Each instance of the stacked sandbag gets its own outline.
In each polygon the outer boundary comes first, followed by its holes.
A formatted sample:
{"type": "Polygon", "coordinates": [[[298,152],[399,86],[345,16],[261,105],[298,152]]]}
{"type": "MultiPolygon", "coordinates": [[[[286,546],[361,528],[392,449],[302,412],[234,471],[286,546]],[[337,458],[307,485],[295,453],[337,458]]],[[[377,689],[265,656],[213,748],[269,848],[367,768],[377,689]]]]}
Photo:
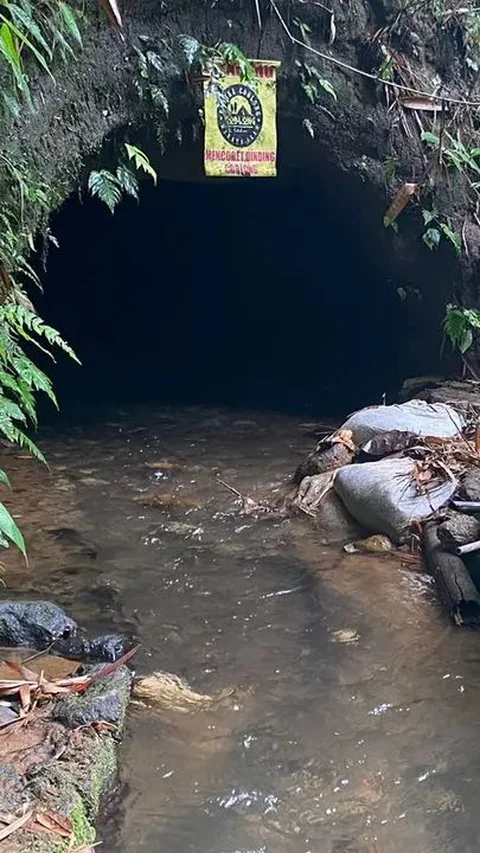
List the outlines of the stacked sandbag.
{"type": "Polygon", "coordinates": [[[357,446],[361,447],[371,440],[384,434],[396,431],[400,431],[419,436],[428,436],[444,438],[452,438],[460,434],[465,425],[462,415],[446,404],[430,404],[422,400],[415,399],[405,403],[386,406],[377,406],[364,408],[350,415],[340,429],[345,430],[350,430],[354,441],[357,446]]]}
{"type": "Polygon", "coordinates": [[[447,505],[455,493],[457,486],[456,482],[433,480],[419,489],[415,477],[415,462],[408,458],[388,458],[380,461],[349,465],[336,473],[334,488],[347,510],[362,527],[369,532],[387,534],[394,542],[401,543],[407,539],[414,521],[424,521],[436,511],[447,505]]]}

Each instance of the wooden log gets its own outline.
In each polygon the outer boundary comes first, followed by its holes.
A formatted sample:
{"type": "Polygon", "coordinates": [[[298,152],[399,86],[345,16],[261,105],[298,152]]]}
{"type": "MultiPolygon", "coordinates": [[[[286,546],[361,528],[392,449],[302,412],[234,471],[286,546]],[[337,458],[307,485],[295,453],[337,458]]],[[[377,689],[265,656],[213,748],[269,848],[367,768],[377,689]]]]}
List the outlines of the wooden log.
{"type": "Polygon", "coordinates": [[[330,445],[320,442],[317,446],[296,469],[293,481],[298,486],[305,477],[320,474],[334,470],[351,463],[354,457],[354,452],[348,448],[341,442],[334,443],[330,445]]]}
{"type": "Polygon", "coordinates": [[[423,528],[423,550],[428,568],[433,576],[438,590],[439,596],[449,615],[456,625],[475,626],[480,626],[480,595],[461,558],[444,550],[437,536],[437,525],[433,522],[428,522],[423,528]]]}

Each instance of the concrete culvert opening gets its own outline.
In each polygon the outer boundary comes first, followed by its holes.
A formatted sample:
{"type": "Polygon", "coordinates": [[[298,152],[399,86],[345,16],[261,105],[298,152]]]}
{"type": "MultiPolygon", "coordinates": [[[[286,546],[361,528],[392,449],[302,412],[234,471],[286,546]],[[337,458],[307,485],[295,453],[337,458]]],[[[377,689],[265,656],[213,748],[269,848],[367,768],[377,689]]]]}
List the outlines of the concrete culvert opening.
{"type": "Polygon", "coordinates": [[[64,407],[71,399],[90,401],[199,403],[331,414],[381,400],[384,391],[393,396],[401,380],[399,361],[405,340],[405,310],[393,283],[380,271],[374,253],[355,224],[354,200],[342,199],[338,206],[316,176],[284,168],[277,180],[241,179],[185,181],[161,180],[157,186],[143,184],[139,204],[132,200],[121,202],[113,217],[98,200],[70,198],[56,215],[51,226],[61,246],[50,254],[41,311],[75,347],[83,364],[82,371],[63,359],[55,369],[56,388],[64,407]]]}

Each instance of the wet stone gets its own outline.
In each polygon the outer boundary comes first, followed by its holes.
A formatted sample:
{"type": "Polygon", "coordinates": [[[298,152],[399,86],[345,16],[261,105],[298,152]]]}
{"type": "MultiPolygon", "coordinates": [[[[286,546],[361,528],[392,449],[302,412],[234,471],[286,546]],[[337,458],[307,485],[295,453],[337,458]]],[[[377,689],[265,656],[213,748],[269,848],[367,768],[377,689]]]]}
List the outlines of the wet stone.
{"type": "Polygon", "coordinates": [[[97,555],[97,548],[93,543],[83,537],[78,531],[73,528],[65,527],[52,528],[47,531],[51,537],[66,547],[70,548],[75,551],[78,555],[88,557],[91,559],[95,559],[97,555]]]}
{"type": "Polygon", "coordinates": [[[59,607],[51,602],[43,601],[2,601],[0,605],[0,645],[26,646],[38,649],[42,649],[54,642],[57,638],[73,636],[77,629],[77,624],[59,607]]]}
{"type": "Polygon", "coordinates": [[[132,641],[124,635],[116,634],[106,634],[90,640],[77,636],[69,637],[65,639],[59,639],[53,646],[52,651],[56,654],[76,660],[92,662],[113,662],[119,659],[132,645],[132,641]]]}
{"type": "MultiPolygon", "coordinates": [[[[73,695],[60,700],[55,704],[53,714],[54,718],[68,727],[73,728],[80,726],[87,726],[100,721],[107,722],[122,728],[130,696],[132,680],[132,675],[127,667],[121,667],[110,676],[99,679],[81,695],[73,695]]],[[[102,667],[93,667],[87,671],[91,674],[99,671],[102,667]]]]}
{"type": "Polygon", "coordinates": [[[25,787],[25,782],[15,770],[11,766],[0,765],[0,813],[6,814],[17,812],[28,799],[25,787]]]}
{"type": "Polygon", "coordinates": [[[18,714],[11,707],[7,706],[0,705],[0,726],[2,726],[19,719],[18,714]]]}

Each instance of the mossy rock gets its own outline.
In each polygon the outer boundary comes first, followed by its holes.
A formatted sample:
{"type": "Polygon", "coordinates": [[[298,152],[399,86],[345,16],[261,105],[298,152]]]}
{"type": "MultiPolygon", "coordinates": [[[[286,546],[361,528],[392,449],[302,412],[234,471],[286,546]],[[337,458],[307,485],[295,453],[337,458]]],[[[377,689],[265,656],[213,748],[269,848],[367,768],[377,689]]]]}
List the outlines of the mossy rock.
{"type": "MultiPolygon", "coordinates": [[[[93,733],[85,735],[81,745],[70,758],[40,772],[36,777],[31,787],[32,793],[47,809],[71,819],[74,831],[73,849],[93,843],[96,837],[94,823],[99,813],[102,802],[113,790],[117,774],[116,743],[110,734],[98,735],[93,733]]],[[[15,836],[15,845],[10,853],[63,853],[71,849],[69,840],[53,835],[22,832],[15,836]]]]}

